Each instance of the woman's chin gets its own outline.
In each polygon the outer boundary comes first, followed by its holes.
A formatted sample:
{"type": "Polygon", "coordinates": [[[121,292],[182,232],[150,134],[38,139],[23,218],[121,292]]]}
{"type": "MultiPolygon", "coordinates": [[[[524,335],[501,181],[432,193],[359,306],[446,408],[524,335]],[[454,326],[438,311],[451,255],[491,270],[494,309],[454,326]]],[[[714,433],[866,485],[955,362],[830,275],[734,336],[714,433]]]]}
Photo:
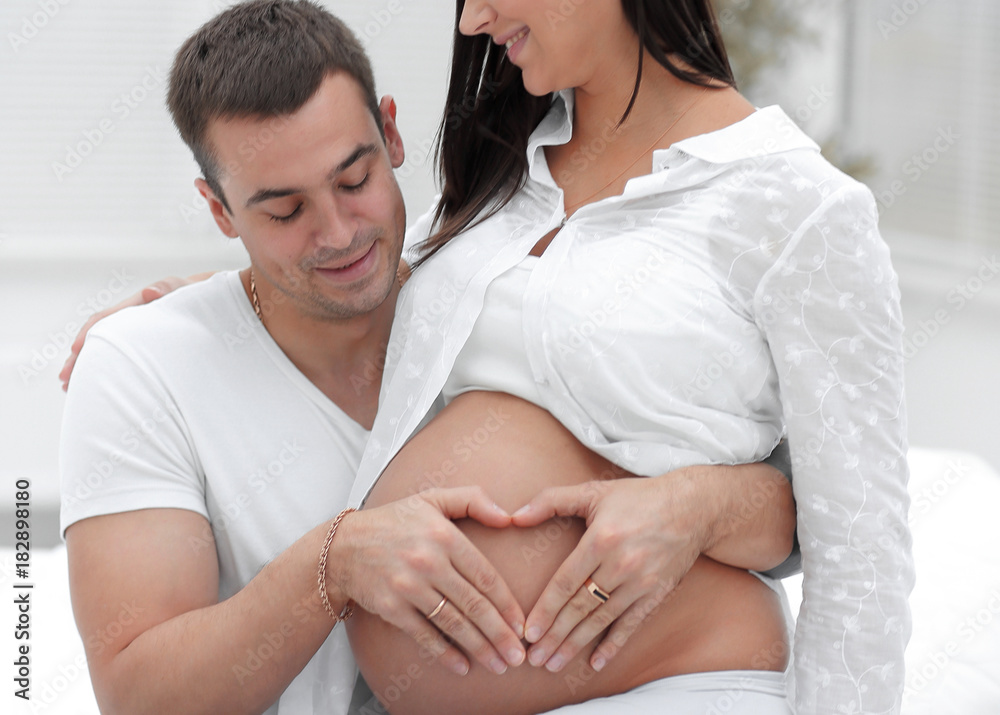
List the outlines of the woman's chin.
{"type": "Polygon", "coordinates": [[[525,90],[530,94],[536,97],[544,97],[552,93],[557,92],[564,88],[555,83],[549,78],[537,76],[530,68],[526,70],[522,68],[521,78],[525,90]]]}

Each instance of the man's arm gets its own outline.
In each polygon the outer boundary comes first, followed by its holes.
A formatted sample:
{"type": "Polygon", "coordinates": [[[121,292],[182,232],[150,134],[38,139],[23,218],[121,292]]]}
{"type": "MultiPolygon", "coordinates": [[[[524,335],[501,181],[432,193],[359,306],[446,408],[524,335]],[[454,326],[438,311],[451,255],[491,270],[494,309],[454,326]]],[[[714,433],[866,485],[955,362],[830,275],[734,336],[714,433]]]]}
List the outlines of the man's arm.
{"type": "Polygon", "coordinates": [[[197,513],[179,509],[148,509],[86,519],[71,526],[66,535],[74,615],[84,642],[95,692],[103,713],[254,713],[269,707],[310,659],[331,631],[332,621],[320,604],[317,593],[316,564],[326,525],[311,530],[265,568],[239,593],[219,603],[217,555],[207,519],[197,513]],[[251,671],[248,657],[270,642],[272,655],[264,667],[251,671]],[[193,550],[192,542],[209,547],[193,550]],[[284,645],[273,647],[280,637],[284,645]]]}
{"type": "MultiPolygon", "coordinates": [[[[776,579],[783,579],[801,572],[801,550],[796,529],[793,535],[791,552],[783,562],[778,565],[763,572],[765,576],[776,579]]],[[[764,463],[780,471],[791,485],[793,481],[793,473],[789,447],[787,439],[782,439],[764,463]]],[[[795,508],[793,487],[793,509],[795,508]]]]}
{"type": "MultiPolygon", "coordinates": [[[[84,639],[96,694],[103,713],[258,713],[269,707],[309,661],[332,630],[332,621],[319,600],[317,578],[318,557],[331,522],[313,528],[264,568],[239,593],[217,603],[218,577],[215,548],[202,548],[210,527],[202,515],[180,509],[149,509],[84,519],[67,529],[71,592],[77,624],[84,639]]],[[[404,520],[396,504],[348,515],[328,555],[326,582],[333,610],[339,613],[353,598],[412,636],[435,653],[443,666],[464,675],[469,663],[456,645],[487,667],[504,657],[517,666],[525,654],[508,622],[524,620],[519,607],[503,580],[450,521],[468,516],[490,526],[501,527],[510,522],[481,488],[432,489],[406,501],[404,520]],[[466,615],[444,634],[425,618],[417,603],[443,592],[466,615]],[[395,583],[411,584],[408,588],[393,589],[395,583]]]]}
{"type": "Polygon", "coordinates": [[[692,478],[699,486],[698,493],[704,509],[704,524],[706,540],[702,553],[724,564],[759,571],[766,571],[781,566],[793,551],[796,522],[795,502],[790,482],[781,472],[765,463],[729,467],[691,468],[692,478]]]}

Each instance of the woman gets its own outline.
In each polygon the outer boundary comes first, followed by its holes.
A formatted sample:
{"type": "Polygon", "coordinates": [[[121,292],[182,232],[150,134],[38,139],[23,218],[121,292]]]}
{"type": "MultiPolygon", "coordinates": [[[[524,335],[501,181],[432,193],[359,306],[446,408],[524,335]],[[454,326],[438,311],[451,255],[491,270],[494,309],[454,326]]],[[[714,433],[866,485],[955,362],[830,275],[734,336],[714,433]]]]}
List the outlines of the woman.
{"type": "MultiPolygon", "coordinates": [[[[428,236],[420,263],[400,298],[380,411],[354,496],[373,506],[411,493],[436,454],[426,444],[457,439],[490,409],[507,408],[520,427],[482,447],[491,453],[456,481],[496,480],[487,465],[509,453],[506,441],[537,440],[543,450],[585,448],[634,475],[655,476],[689,464],[759,461],[787,430],[792,450],[805,575],[795,654],[797,712],[898,712],[913,572],[909,554],[898,294],[869,191],[836,171],[777,108],[756,111],[736,92],[709,2],[460,1],[449,100],[441,132],[442,198],[416,229],[428,236]],[[424,431],[416,432],[440,392],[451,403],[424,431]]],[[[394,711],[529,712],[644,685],[620,702],[646,702],[650,712],[722,710],[739,700],[748,712],[785,712],[778,671],[785,665],[763,584],[700,557],[674,596],[623,649],[614,662],[614,641],[579,653],[617,616],[659,601],[655,579],[597,538],[604,524],[637,521],[635,541],[664,528],[648,505],[660,503],[659,479],[610,481],[597,499],[581,499],[591,484],[542,493],[514,521],[533,526],[556,513],[587,517],[588,531],[573,534],[545,566],[527,570],[516,534],[466,531],[530,602],[541,593],[527,620],[530,662],[578,676],[578,688],[519,668],[506,683],[425,679],[413,682],[394,711]]],[[[362,614],[349,629],[358,661],[376,693],[419,654],[405,636],[362,614]]],[[[503,507],[526,497],[515,486],[496,497],[503,507]]],[[[553,483],[579,484],[583,468],[553,483]]],[[[619,617],[610,633],[623,637],[629,629],[619,617]]]]}

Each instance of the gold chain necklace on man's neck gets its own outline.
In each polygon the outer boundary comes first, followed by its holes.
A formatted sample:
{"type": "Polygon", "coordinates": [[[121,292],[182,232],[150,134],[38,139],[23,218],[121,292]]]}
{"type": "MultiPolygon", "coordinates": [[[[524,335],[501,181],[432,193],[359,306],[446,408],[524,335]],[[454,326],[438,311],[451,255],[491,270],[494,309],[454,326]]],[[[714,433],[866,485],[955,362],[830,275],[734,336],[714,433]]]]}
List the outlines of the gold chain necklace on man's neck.
{"type": "Polygon", "coordinates": [[[251,266],[249,273],[249,280],[251,292],[252,304],[255,314],[263,325],[264,320],[263,318],[255,282],[253,269],[251,266]]]}
{"type": "Polygon", "coordinates": [[[675,119],[662,134],[657,137],[652,144],[610,181],[602,186],[596,191],[589,195],[581,201],[575,203],[567,208],[565,212],[567,216],[571,215],[572,211],[586,204],[599,194],[606,190],[620,179],[640,160],[657,146],[670,131],[674,129],[677,125],[702,99],[707,92],[709,88],[705,87],[698,95],[675,119]]]}

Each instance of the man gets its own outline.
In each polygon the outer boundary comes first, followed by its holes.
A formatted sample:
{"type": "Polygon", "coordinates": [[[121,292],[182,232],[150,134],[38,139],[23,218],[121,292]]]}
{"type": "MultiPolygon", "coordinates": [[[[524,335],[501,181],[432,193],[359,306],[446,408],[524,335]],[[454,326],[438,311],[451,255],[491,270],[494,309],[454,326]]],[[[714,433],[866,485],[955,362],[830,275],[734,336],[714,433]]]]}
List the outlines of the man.
{"type": "Polygon", "coordinates": [[[357,42],[336,18],[306,2],[256,0],[227,10],[196,33],[180,50],[170,80],[171,114],[205,174],[196,182],[223,234],[243,240],[253,267],[217,276],[137,310],[119,313],[93,329],[77,363],[66,407],[62,452],[63,511],[74,611],[86,648],[97,699],[104,712],[239,712],[346,713],[357,674],[342,627],[331,631],[352,600],[409,633],[443,666],[464,674],[473,659],[497,672],[523,662],[523,611],[495,571],[449,521],[468,514],[490,526],[505,527],[511,520],[479,489],[430,490],[406,502],[405,519],[391,506],[351,514],[336,531],[377,405],[379,378],[359,380],[382,362],[399,287],[397,277],[405,220],[402,198],[392,172],[404,159],[392,98],[376,101],[370,66],[357,42]],[[429,584],[459,606],[461,617],[440,631],[414,594],[429,584]]]}
{"type": "MultiPolygon", "coordinates": [[[[402,198],[391,171],[404,161],[392,100],[376,103],[370,67],[359,45],[339,21],[309,4],[256,2],[227,11],[192,37],[180,51],[172,74],[169,100],[174,119],[202,165],[206,178],[197,182],[224,234],[243,238],[254,271],[225,274],[138,311],[124,311],[94,329],[76,367],[67,403],[62,453],[64,489],[63,527],[66,531],[74,609],[87,650],[97,699],[108,712],[262,712],[278,699],[289,712],[344,712],[356,674],[342,628],[315,657],[299,688],[285,689],[323,645],[334,624],[317,597],[317,559],[332,518],[345,504],[377,402],[378,379],[366,386],[350,378],[381,362],[392,320],[405,219],[402,198]],[[249,140],[262,148],[248,159],[249,140]]],[[[514,628],[524,616],[503,582],[446,519],[470,511],[496,527],[509,522],[480,491],[451,490],[427,494],[424,508],[403,524],[391,510],[361,513],[351,533],[355,547],[388,546],[386,564],[364,564],[364,581],[331,578],[327,587],[333,610],[339,614],[353,597],[423,640],[454,670],[465,671],[468,662],[402,595],[385,604],[388,576],[428,579],[406,562],[432,549],[442,563],[461,565],[467,605],[483,599],[467,580],[497,584],[484,594],[491,605],[472,621],[495,645],[458,631],[449,635],[487,666],[504,652],[524,653],[514,628]],[[418,533],[436,520],[452,529],[445,550],[418,533]]],[[[360,574],[363,569],[331,562],[327,573],[360,574]]]]}

